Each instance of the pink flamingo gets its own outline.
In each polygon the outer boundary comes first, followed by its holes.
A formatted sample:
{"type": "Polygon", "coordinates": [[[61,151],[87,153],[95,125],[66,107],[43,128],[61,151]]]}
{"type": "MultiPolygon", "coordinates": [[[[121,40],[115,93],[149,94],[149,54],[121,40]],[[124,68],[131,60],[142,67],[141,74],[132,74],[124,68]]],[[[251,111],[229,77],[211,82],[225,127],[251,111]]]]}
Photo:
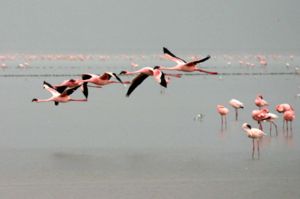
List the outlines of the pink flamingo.
{"type": "Polygon", "coordinates": [[[136,71],[128,72],[130,71],[121,71],[120,75],[124,75],[139,74],[133,79],[131,84],[126,94],[127,97],[129,97],[131,93],[135,90],[135,88],[141,84],[147,77],[152,76],[153,76],[156,81],[162,86],[166,88],[167,88],[167,80],[164,73],[160,71],[158,66],[153,67],[155,68],[147,67],[145,67],[136,71]]]}
{"type": "Polygon", "coordinates": [[[259,159],[260,153],[259,145],[259,141],[263,136],[267,135],[261,130],[256,128],[252,128],[248,123],[244,123],[242,126],[243,129],[246,133],[248,137],[252,139],[252,157],[254,160],[255,146],[255,139],[257,144],[257,149],[258,157],[259,159]]]}
{"type": "Polygon", "coordinates": [[[188,62],[176,56],[172,53],[166,48],[164,46],[163,50],[164,52],[164,56],[168,59],[177,63],[177,65],[173,67],[164,67],[160,66],[159,69],[162,70],[171,70],[187,72],[193,72],[195,71],[202,72],[214,75],[219,74],[216,72],[212,72],[201,69],[196,66],[196,65],[209,59],[210,59],[210,56],[208,56],[202,59],[196,61],[188,62]]]}
{"type": "Polygon", "coordinates": [[[57,85],[53,85],[53,88],[59,92],[61,93],[67,88],[73,88],[79,86],[80,86],[81,89],[85,97],[88,98],[88,93],[87,82],[83,82],[82,80],[78,79],[68,79],[70,80],[66,80],[61,83],[57,85]]]}
{"type": "Polygon", "coordinates": [[[262,95],[257,95],[255,101],[256,106],[260,107],[258,108],[260,109],[265,106],[268,106],[268,102],[265,100],[264,100],[262,95]]]}
{"type": "Polygon", "coordinates": [[[269,110],[265,108],[264,108],[260,110],[253,110],[252,113],[252,118],[257,121],[259,125],[259,129],[263,130],[261,122],[269,118],[268,114],[269,112],[269,110]]]}
{"type": "MultiPolygon", "coordinates": [[[[276,105],[276,111],[280,113],[283,113],[290,110],[294,110],[293,109],[291,105],[286,103],[284,103],[276,105]]],[[[285,121],[283,117],[283,129],[285,125],[285,121]]]]}
{"type": "Polygon", "coordinates": [[[278,119],[278,116],[276,114],[268,112],[266,116],[265,122],[266,121],[270,123],[270,134],[271,136],[272,128],[272,124],[275,128],[276,132],[276,136],[278,136],[278,131],[277,124],[275,122],[276,119],[278,119]]]}
{"type": "Polygon", "coordinates": [[[101,75],[91,74],[83,74],[81,75],[83,83],[84,82],[86,82],[95,84],[97,86],[91,86],[89,87],[94,87],[101,88],[103,86],[114,83],[128,84],[131,82],[122,82],[122,80],[114,73],[110,72],[106,72],[101,75]],[[114,77],[119,81],[112,81],[111,78],[114,77]]]}
{"type": "Polygon", "coordinates": [[[238,119],[238,109],[243,109],[244,107],[243,103],[238,100],[234,99],[231,99],[229,102],[229,103],[235,110],[235,118],[237,122],[238,119]]]}
{"type": "Polygon", "coordinates": [[[292,122],[295,118],[295,111],[293,110],[288,110],[284,112],[283,117],[286,124],[286,128],[288,132],[288,123],[290,123],[290,130],[292,130],[292,122]]]}
{"type": "Polygon", "coordinates": [[[220,114],[221,118],[221,126],[223,127],[224,123],[226,128],[227,126],[227,117],[226,117],[229,112],[229,109],[227,108],[222,105],[217,105],[217,112],[220,114]]]}
{"type": "Polygon", "coordinates": [[[87,99],[72,99],[70,96],[74,91],[80,87],[81,86],[77,86],[72,88],[66,89],[61,93],[54,89],[54,87],[50,84],[44,81],[43,86],[44,88],[52,94],[52,97],[51,97],[47,99],[38,99],[36,98],[32,99],[32,102],[37,102],[37,103],[41,102],[45,102],[54,101],[55,105],[57,105],[60,103],[65,103],[70,101],[74,101],[83,102],[87,101],[87,99]]]}

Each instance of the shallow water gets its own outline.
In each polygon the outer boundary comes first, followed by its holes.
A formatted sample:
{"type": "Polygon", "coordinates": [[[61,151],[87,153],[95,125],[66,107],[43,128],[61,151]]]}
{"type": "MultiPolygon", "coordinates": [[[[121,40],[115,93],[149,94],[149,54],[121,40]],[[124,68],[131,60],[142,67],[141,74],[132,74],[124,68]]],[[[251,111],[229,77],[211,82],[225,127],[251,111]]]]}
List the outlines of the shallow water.
{"type": "MultiPolygon", "coordinates": [[[[292,104],[298,114],[300,99],[295,96],[299,92],[300,76],[295,73],[297,58],[291,67],[285,67],[285,60],[263,67],[247,67],[233,63],[229,65],[219,60],[211,63],[216,65],[210,69],[222,72],[219,76],[197,75],[185,75],[180,79],[172,79],[167,90],[161,90],[150,77],[129,98],[125,97],[126,89],[119,85],[112,85],[99,89],[90,89],[89,101],[85,103],[69,103],[56,106],[52,103],[30,103],[33,97],[48,98],[49,94],[42,89],[42,81],[47,81],[55,84],[84,72],[100,73],[106,71],[119,72],[125,68],[130,69],[128,60],[116,59],[113,61],[84,63],[72,62],[33,62],[29,68],[15,68],[11,62],[9,67],[1,71],[1,91],[2,101],[1,105],[2,115],[0,129],[1,134],[0,145],[0,153],[2,160],[0,166],[0,195],[5,198],[163,198],[300,198],[300,162],[300,124],[297,118],[293,125],[293,131],[287,132],[282,129],[281,114],[277,122],[279,129],[279,136],[270,136],[268,124],[264,124],[266,136],[262,141],[260,158],[251,159],[251,140],[247,138],[241,128],[243,121],[257,126],[251,118],[251,111],[255,108],[254,97],[261,92],[270,105],[269,110],[275,113],[274,105],[285,102],[292,104]],[[239,122],[234,120],[234,111],[230,109],[227,129],[221,129],[219,116],[216,111],[216,104],[223,104],[229,108],[228,102],[233,97],[245,103],[245,109],[240,112],[239,122]],[[202,120],[193,120],[198,113],[203,115],[202,120]]],[[[140,64],[152,64],[152,59],[138,60],[140,64]]],[[[73,97],[81,98],[82,94],[78,91],[73,97]]],[[[126,80],[132,77],[121,77],[126,80]]]]}

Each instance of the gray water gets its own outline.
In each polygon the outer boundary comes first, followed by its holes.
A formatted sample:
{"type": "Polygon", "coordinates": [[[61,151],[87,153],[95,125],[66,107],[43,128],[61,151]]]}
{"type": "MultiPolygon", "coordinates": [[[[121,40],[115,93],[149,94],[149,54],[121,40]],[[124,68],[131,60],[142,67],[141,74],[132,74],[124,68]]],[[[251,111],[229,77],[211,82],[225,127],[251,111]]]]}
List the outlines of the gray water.
{"type": "MultiPolygon", "coordinates": [[[[58,83],[84,72],[99,73],[106,71],[118,72],[124,69],[132,70],[129,65],[130,60],[116,59],[108,61],[73,62],[65,61],[32,62],[25,70],[16,66],[17,61],[8,62],[8,67],[1,70],[1,102],[0,149],[1,162],[0,167],[0,198],[65,198],[223,198],[271,198],[299,198],[300,172],[300,124],[297,117],[294,122],[292,131],[283,130],[281,114],[276,122],[279,128],[279,136],[270,136],[268,124],[264,124],[266,135],[262,141],[260,158],[251,159],[251,141],[241,129],[242,123],[247,122],[256,127],[256,123],[251,118],[251,111],[255,109],[254,98],[260,92],[270,104],[269,109],[275,113],[275,104],[286,102],[294,106],[297,115],[300,111],[299,100],[296,96],[300,91],[300,76],[295,73],[299,61],[297,56],[288,68],[285,59],[277,60],[265,67],[258,66],[252,67],[241,66],[235,62],[229,65],[222,59],[210,61],[208,69],[220,71],[221,75],[216,76],[200,75],[185,75],[180,79],[172,79],[167,90],[161,90],[150,77],[128,98],[124,97],[127,89],[119,85],[110,85],[100,89],[90,89],[89,101],[85,103],[68,103],[57,106],[52,103],[31,103],[33,97],[46,98],[50,96],[42,87],[42,82],[58,83]],[[216,104],[223,104],[230,109],[227,129],[221,129],[220,117],[216,111],[216,104]],[[245,109],[240,111],[239,121],[234,120],[234,112],[227,103],[232,97],[245,103],[245,109]],[[203,115],[202,120],[193,120],[198,113],[203,115]]],[[[163,61],[150,56],[136,61],[142,66],[163,61]]],[[[74,93],[74,98],[83,98],[82,93],[74,93]]],[[[132,77],[121,77],[126,80],[132,77]]]]}

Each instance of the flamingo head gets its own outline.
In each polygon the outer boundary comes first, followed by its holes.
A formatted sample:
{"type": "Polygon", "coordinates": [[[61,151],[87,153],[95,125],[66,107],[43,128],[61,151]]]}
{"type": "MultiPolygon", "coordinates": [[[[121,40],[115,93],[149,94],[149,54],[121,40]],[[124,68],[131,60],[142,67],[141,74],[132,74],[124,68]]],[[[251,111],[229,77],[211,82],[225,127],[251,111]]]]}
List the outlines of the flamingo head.
{"type": "Polygon", "coordinates": [[[39,99],[36,98],[32,99],[32,102],[37,102],[38,100],[39,99]]]}
{"type": "Polygon", "coordinates": [[[242,127],[244,130],[248,130],[252,128],[250,124],[246,123],[245,122],[242,126],[242,127]]]}
{"type": "Polygon", "coordinates": [[[160,66],[156,66],[152,69],[160,69],[160,66]]]}

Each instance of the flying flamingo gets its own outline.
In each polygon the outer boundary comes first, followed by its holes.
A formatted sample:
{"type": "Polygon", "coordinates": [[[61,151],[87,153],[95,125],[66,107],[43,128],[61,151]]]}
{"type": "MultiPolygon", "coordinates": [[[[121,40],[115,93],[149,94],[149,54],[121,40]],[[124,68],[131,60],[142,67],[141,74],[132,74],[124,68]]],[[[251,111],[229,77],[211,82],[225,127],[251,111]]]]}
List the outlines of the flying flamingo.
{"type": "Polygon", "coordinates": [[[221,117],[221,126],[223,127],[225,123],[225,127],[227,127],[227,119],[226,115],[229,113],[229,109],[225,107],[222,105],[217,105],[217,111],[220,115],[221,117]]]}
{"type": "Polygon", "coordinates": [[[166,88],[167,88],[167,80],[164,73],[160,71],[158,66],[153,67],[155,68],[147,67],[145,67],[136,71],[128,72],[130,71],[121,71],[120,75],[124,75],[139,74],[133,79],[129,88],[126,94],[127,97],[129,97],[131,93],[135,90],[135,88],[139,86],[147,77],[152,76],[153,76],[156,81],[162,86],[166,88]]]}
{"type": "Polygon", "coordinates": [[[256,128],[252,128],[248,123],[244,123],[242,126],[243,129],[246,133],[249,138],[252,138],[252,157],[254,160],[255,146],[255,139],[257,144],[257,149],[258,157],[259,159],[260,153],[259,145],[259,141],[263,136],[267,135],[261,130],[256,128]]]}
{"type": "Polygon", "coordinates": [[[74,91],[80,87],[81,86],[77,86],[72,88],[66,89],[61,93],[54,89],[54,87],[50,84],[44,81],[43,86],[44,88],[52,94],[52,97],[51,97],[47,99],[38,99],[36,98],[32,99],[32,102],[37,102],[37,103],[41,102],[45,102],[54,101],[55,105],[57,105],[60,103],[65,103],[70,101],[74,101],[83,102],[87,101],[87,99],[72,99],[70,96],[74,91]]]}
{"type": "Polygon", "coordinates": [[[176,56],[172,53],[166,48],[164,46],[163,50],[165,58],[166,58],[177,63],[177,65],[173,67],[164,67],[160,66],[159,69],[162,70],[171,70],[187,72],[193,72],[195,71],[202,72],[214,75],[218,74],[217,72],[213,72],[204,70],[197,67],[196,65],[209,59],[210,59],[210,56],[208,56],[202,59],[196,61],[188,62],[176,56]]]}
{"type": "Polygon", "coordinates": [[[265,106],[268,106],[268,102],[265,100],[264,100],[262,95],[257,95],[255,99],[255,103],[257,107],[258,105],[259,109],[260,109],[265,106]]]}
{"type": "Polygon", "coordinates": [[[288,132],[288,124],[290,121],[290,130],[292,130],[292,122],[295,118],[295,111],[293,110],[288,110],[284,112],[283,117],[286,124],[286,128],[288,132]]]}
{"type": "Polygon", "coordinates": [[[68,79],[70,80],[66,80],[61,83],[57,85],[53,85],[53,88],[59,92],[60,93],[61,93],[67,88],[73,88],[79,86],[80,86],[81,89],[85,97],[88,98],[88,91],[87,82],[83,82],[82,80],[78,79],[68,79]]]}
{"type": "Polygon", "coordinates": [[[243,109],[244,107],[243,103],[238,100],[234,99],[231,99],[229,102],[229,103],[235,110],[235,118],[237,122],[238,119],[238,109],[243,109]]]}
{"type": "Polygon", "coordinates": [[[101,75],[91,74],[83,74],[81,75],[83,82],[86,82],[95,84],[97,86],[88,86],[90,87],[94,87],[101,88],[102,86],[114,83],[128,84],[131,82],[122,82],[122,80],[114,73],[110,72],[106,72],[101,75]],[[114,77],[119,81],[114,81],[110,79],[113,77],[114,77]]]}

